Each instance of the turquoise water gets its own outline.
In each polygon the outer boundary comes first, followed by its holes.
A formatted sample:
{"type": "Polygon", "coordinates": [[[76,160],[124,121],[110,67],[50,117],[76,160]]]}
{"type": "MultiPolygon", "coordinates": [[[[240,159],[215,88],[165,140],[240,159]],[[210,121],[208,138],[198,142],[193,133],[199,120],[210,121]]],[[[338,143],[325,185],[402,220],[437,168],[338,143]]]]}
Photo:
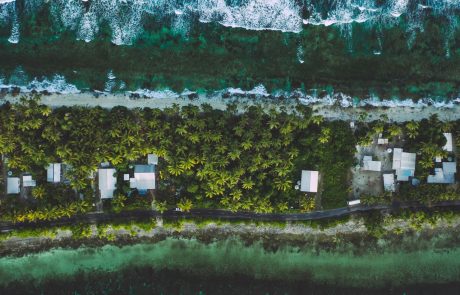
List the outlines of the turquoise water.
{"type": "Polygon", "coordinates": [[[76,90],[121,91],[159,90],[170,89],[178,93],[185,90],[198,91],[215,91],[231,87],[249,90],[263,84],[269,92],[301,90],[317,92],[319,97],[339,92],[362,100],[373,96],[386,99],[421,99],[448,100],[456,99],[460,90],[459,18],[460,4],[457,0],[270,0],[182,0],[178,1],[130,0],[94,0],[86,2],[79,0],[26,0],[10,1],[0,0],[0,89],[26,85],[29,90],[56,92],[72,92],[76,90]],[[65,85],[62,78],[72,85],[65,85]]]}
{"type": "MultiPolygon", "coordinates": [[[[120,247],[109,245],[99,248],[57,249],[21,257],[4,257],[0,259],[0,281],[5,290],[12,286],[24,286],[24,282],[32,282],[37,290],[49,286],[51,282],[68,282],[71,287],[80,279],[80,284],[91,284],[87,279],[100,277],[106,280],[118,280],[121,287],[123,281],[130,276],[118,277],[122,273],[142,272],[147,277],[137,277],[134,285],[146,283],[157,278],[159,272],[176,273],[181,276],[187,275],[200,278],[215,277],[227,282],[238,285],[239,280],[232,281],[236,277],[255,282],[278,282],[278,286],[289,286],[303,284],[326,290],[331,286],[343,290],[400,290],[421,284],[432,285],[443,288],[460,281],[460,246],[444,250],[428,250],[412,252],[399,252],[367,253],[362,255],[328,252],[317,252],[306,249],[287,247],[274,252],[268,252],[258,243],[248,246],[235,239],[213,243],[206,245],[195,240],[168,239],[155,244],[139,244],[120,247]]],[[[163,285],[169,278],[162,278],[163,285]]],[[[185,278],[185,281],[195,279],[185,278]]]]}

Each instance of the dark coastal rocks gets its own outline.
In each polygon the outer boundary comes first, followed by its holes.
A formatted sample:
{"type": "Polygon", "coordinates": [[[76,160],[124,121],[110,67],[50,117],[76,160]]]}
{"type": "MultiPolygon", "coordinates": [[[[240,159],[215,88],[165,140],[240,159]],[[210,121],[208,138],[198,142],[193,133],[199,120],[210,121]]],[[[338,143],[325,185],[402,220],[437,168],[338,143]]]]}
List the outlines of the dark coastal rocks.
{"type": "Polygon", "coordinates": [[[21,92],[21,89],[18,87],[13,87],[11,90],[11,94],[14,96],[18,96],[21,92]]]}
{"type": "Polygon", "coordinates": [[[196,93],[190,93],[192,94],[188,94],[187,96],[189,100],[195,100],[199,98],[198,94],[196,93]]]}

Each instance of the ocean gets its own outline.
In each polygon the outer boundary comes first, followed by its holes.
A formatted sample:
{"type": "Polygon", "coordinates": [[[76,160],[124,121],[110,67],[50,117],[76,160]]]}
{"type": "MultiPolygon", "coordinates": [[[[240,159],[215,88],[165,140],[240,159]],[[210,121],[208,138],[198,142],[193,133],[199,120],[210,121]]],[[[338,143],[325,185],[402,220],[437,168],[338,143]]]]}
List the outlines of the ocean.
{"type": "Polygon", "coordinates": [[[458,25],[460,3],[455,0],[340,0],[336,1],[318,0],[125,0],[21,0],[9,1],[1,0],[0,6],[0,88],[5,89],[15,86],[50,90],[62,93],[69,91],[93,91],[112,92],[169,90],[179,94],[185,91],[220,91],[231,88],[249,91],[261,85],[270,93],[284,92],[294,97],[296,90],[319,98],[340,94],[359,101],[374,99],[448,102],[457,99],[460,91],[460,60],[457,49],[460,44],[458,25]],[[63,78],[68,84],[63,88],[63,78]],[[51,86],[39,87],[43,83],[51,86]]]}
{"type": "Polygon", "coordinates": [[[144,243],[121,246],[110,245],[94,248],[84,246],[74,249],[54,249],[18,257],[0,257],[0,284],[2,294],[457,294],[460,286],[460,249],[457,245],[442,249],[421,249],[414,251],[407,249],[391,249],[381,252],[368,251],[358,254],[348,251],[330,251],[286,246],[275,250],[266,250],[260,242],[248,245],[235,238],[205,244],[193,239],[170,238],[157,243],[144,243]]]}

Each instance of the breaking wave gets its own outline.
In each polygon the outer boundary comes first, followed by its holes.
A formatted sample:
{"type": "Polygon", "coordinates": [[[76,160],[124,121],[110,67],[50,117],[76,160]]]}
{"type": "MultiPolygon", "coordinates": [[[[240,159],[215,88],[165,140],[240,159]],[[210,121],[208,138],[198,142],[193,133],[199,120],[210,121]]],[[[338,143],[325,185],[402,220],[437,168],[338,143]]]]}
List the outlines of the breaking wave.
{"type": "MultiPolygon", "coordinates": [[[[418,99],[402,98],[382,99],[372,94],[366,97],[356,98],[341,92],[336,93],[332,91],[328,92],[311,89],[307,90],[297,89],[290,91],[281,91],[281,90],[269,92],[263,85],[258,85],[252,89],[246,90],[239,88],[226,88],[221,90],[202,92],[197,92],[185,89],[181,92],[176,92],[169,89],[154,90],[150,89],[138,89],[133,91],[127,90],[126,83],[117,77],[111,69],[107,74],[107,79],[104,85],[104,91],[93,90],[97,94],[124,94],[133,99],[197,99],[205,103],[211,100],[218,100],[222,99],[230,101],[233,100],[244,99],[265,102],[269,100],[288,101],[297,101],[305,105],[313,105],[338,106],[343,108],[372,106],[373,107],[404,107],[421,108],[429,106],[433,106],[439,108],[452,108],[457,105],[460,105],[460,97],[449,99],[445,99],[430,97],[418,99]]],[[[57,74],[50,78],[32,78],[19,66],[8,78],[0,75],[0,90],[3,92],[15,92],[28,93],[35,92],[49,94],[57,93],[60,94],[77,94],[87,90],[80,90],[74,85],[66,81],[64,76],[57,74]]]]}
{"type": "Polygon", "coordinates": [[[149,18],[161,22],[175,30],[187,31],[195,19],[205,23],[212,22],[231,27],[237,27],[252,30],[277,30],[287,32],[300,32],[303,25],[322,25],[326,26],[337,25],[347,35],[351,35],[350,24],[355,23],[365,23],[378,29],[399,25],[402,16],[407,25],[408,39],[413,39],[416,32],[424,29],[423,25],[427,18],[432,16],[441,17],[446,20],[446,38],[451,38],[458,25],[457,20],[460,4],[459,0],[391,0],[387,1],[375,0],[255,0],[64,0],[24,0],[24,5],[16,5],[14,0],[0,0],[0,24],[7,24],[11,29],[10,43],[19,43],[20,23],[16,6],[24,10],[25,14],[32,13],[45,5],[49,6],[53,24],[61,26],[76,33],[77,39],[89,42],[96,38],[103,23],[107,23],[112,33],[112,43],[119,45],[131,45],[142,32],[144,24],[149,18]]]}
{"type": "Polygon", "coordinates": [[[21,67],[18,67],[8,80],[4,77],[0,76],[0,90],[10,92],[14,92],[19,91],[22,93],[40,92],[41,93],[49,93],[72,94],[76,94],[81,92],[76,86],[72,84],[67,82],[64,76],[56,74],[51,79],[45,78],[37,79],[39,78],[33,78],[32,81],[29,80],[27,74],[23,71],[21,67]]]}

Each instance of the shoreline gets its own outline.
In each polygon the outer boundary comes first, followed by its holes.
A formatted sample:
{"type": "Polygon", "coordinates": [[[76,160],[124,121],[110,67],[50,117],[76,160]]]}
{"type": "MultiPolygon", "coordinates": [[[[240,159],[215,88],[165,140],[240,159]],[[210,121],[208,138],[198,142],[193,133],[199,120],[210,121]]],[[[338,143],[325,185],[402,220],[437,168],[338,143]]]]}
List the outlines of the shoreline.
{"type": "Polygon", "coordinates": [[[278,225],[263,223],[221,223],[212,221],[205,224],[197,224],[193,222],[180,222],[175,225],[163,225],[162,218],[145,225],[131,224],[95,224],[88,226],[86,234],[80,233],[76,235],[74,229],[67,227],[46,228],[39,237],[30,234],[13,233],[0,239],[0,257],[19,257],[35,253],[45,252],[54,249],[100,248],[106,245],[113,245],[119,247],[144,243],[153,244],[163,241],[169,238],[176,239],[195,240],[206,245],[212,243],[237,239],[242,241],[248,246],[258,243],[262,244],[266,251],[276,251],[285,247],[311,248],[317,251],[327,250],[338,254],[349,251],[357,255],[373,252],[377,253],[396,250],[404,250],[416,251],[437,248],[438,242],[442,249],[458,246],[457,240],[460,235],[460,214],[453,218],[439,217],[434,223],[429,220],[420,221],[397,218],[393,218],[389,215],[381,221],[380,231],[369,226],[362,217],[351,218],[347,221],[323,227],[314,226],[302,223],[292,223],[288,222],[282,225],[278,225]]]}
{"type": "MultiPolygon", "coordinates": [[[[285,107],[288,112],[298,105],[305,105],[311,107],[315,115],[321,115],[327,120],[364,121],[369,122],[387,117],[388,121],[395,122],[420,121],[436,114],[441,121],[455,121],[460,119],[460,104],[451,104],[447,106],[425,105],[415,104],[411,106],[377,106],[369,105],[354,107],[341,105],[339,100],[332,103],[328,101],[308,101],[301,99],[290,98],[281,100],[275,98],[243,96],[235,96],[225,97],[221,95],[210,95],[200,94],[193,98],[187,96],[167,95],[151,98],[141,98],[128,93],[113,93],[81,92],[83,93],[62,94],[54,93],[41,96],[41,103],[53,108],[77,106],[86,107],[100,107],[109,109],[118,106],[123,106],[129,109],[149,107],[163,109],[176,104],[180,106],[191,105],[199,106],[204,104],[208,104],[215,109],[226,110],[228,104],[235,103],[240,111],[244,111],[245,108],[254,105],[261,105],[268,109],[272,107],[277,108],[285,107]]],[[[0,105],[6,103],[17,103],[23,95],[30,96],[30,93],[20,93],[19,95],[7,94],[0,100],[0,105]]]]}

